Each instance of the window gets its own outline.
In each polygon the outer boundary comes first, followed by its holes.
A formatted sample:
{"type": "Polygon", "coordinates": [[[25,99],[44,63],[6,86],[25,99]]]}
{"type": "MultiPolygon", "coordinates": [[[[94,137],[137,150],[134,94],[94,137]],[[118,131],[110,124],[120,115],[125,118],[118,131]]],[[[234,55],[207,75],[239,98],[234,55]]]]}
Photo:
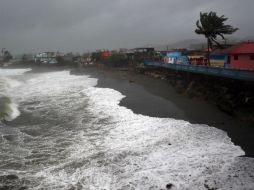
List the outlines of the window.
{"type": "Polygon", "coordinates": [[[234,60],[238,60],[239,59],[238,55],[234,55],[234,60]]]}
{"type": "Polygon", "coordinates": [[[254,54],[251,54],[250,56],[250,60],[254,60],[254,54]]]}

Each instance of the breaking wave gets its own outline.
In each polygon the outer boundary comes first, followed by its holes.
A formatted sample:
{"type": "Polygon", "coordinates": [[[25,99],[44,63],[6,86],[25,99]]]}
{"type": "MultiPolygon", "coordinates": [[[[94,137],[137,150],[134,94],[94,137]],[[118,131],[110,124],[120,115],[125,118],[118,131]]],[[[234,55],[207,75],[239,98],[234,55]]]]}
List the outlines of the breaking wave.
{"type": "Polygon", "coordinates": [[[88,76],[77,76],[71,75],[66,71],[38,74],[31,76],[16,89],[16,93],[13,97],[19,104],[22,111],[26,114],[21,123],[15,126],[16,130],[11,132],[7,129],[2,129],[2,134],[6,134],[0,144],[0,153],[5,159],[0,158],[0,175],[17,175],[16,184],[25,184],[32,189],[104,189],[108,190],[115,189],[148,189],[152,190],[165,189],[166,184],[171,184],[176,189],[251,189],[254,185],[254,179],[252,175],[254,171],[254,160],[250,158],[240,158],[245,152],[238,146],[234,145],[224,131],[205,125],[191,124],[186,121],[177,120],[170,118],[157,118],[136,114],[129,109],[118,105],[125,95],[113,89],[96,87],[97,80],[88,76]]]}
{"type": "Polygon", "coordinates": [[[16,81],[16,80],[11,78],[11,77],[21,75],[28,71],[32,70],[30,69],[0,69],[0,121],[6,120],[4,121],[10,121],[14,119],[20,115],[20,113],[18,109],[18,105],[12,100],[12,94],[9,92],[20,85],[20,82],[16,81]]]}
{"type": "Polygon", "coordinates": [[[10,121],[14,119],[20,115],[20,113],[18,109],[18,106],[14,103],[11,102],[10,98],[6,97],[2,96],[4,97],[0,97],[0,121],[10,121]]]}

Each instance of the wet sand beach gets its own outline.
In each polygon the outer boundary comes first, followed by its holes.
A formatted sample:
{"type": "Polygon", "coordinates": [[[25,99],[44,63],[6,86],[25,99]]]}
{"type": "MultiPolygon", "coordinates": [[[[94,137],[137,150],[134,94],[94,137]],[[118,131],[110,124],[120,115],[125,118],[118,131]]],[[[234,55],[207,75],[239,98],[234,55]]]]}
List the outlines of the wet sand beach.
{"type": "Polygon", "coordinates": [[[98,78],[98,87],[115,89],[126,96],[120,103],[120,105],[129,108],[135,113],[153,117],[166,118],[171,118],[188,121],[193,124],[203,124],[215,127],[227,132],[233,143],[242,147],[245,152],[247,157],[254,157],[254,143],[253,139],[254,133],[254,127],[250,126],[227,114],[218,109],[215,105],[210,104],[201,99],[190,98],[176,92],[175,88],[170,85],[168,81],[154,78],[144,75],[136,73],[134,71],[127,69],[108,69],[84,68],[83,69],[73,70],[72,73],[79,74],[88,74],[92,77],[98,78]]]}

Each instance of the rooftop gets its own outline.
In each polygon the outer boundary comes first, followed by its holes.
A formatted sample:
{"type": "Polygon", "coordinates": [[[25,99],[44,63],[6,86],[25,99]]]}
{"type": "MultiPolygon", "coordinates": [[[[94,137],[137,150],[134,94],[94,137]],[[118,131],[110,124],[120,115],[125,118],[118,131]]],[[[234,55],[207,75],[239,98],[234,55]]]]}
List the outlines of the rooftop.
{"type": "Polygon", "coordinates": [[[237,45],[231,47],[227,49],[221,50],[216,50],[212,52],[212,55],[216,55],[220,54],[218,55],[231,54],[254,54],[254,42],[250,42],[251,41],[247,42],[243,42],[237,45]]]}

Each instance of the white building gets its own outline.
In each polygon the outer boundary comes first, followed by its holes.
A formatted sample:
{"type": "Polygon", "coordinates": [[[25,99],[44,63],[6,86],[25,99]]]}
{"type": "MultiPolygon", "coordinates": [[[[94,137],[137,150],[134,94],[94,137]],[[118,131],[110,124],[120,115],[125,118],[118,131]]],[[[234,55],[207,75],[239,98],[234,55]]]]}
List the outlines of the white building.
{"type": "Polygon", "coordinates": [[[56,56],[57,58],[57,53],[53,52],[42,52],[44,53],[39,53],[35,55],[34,59],[36,63],[52,64],[56,64],[57,63],[56,56]]]}

